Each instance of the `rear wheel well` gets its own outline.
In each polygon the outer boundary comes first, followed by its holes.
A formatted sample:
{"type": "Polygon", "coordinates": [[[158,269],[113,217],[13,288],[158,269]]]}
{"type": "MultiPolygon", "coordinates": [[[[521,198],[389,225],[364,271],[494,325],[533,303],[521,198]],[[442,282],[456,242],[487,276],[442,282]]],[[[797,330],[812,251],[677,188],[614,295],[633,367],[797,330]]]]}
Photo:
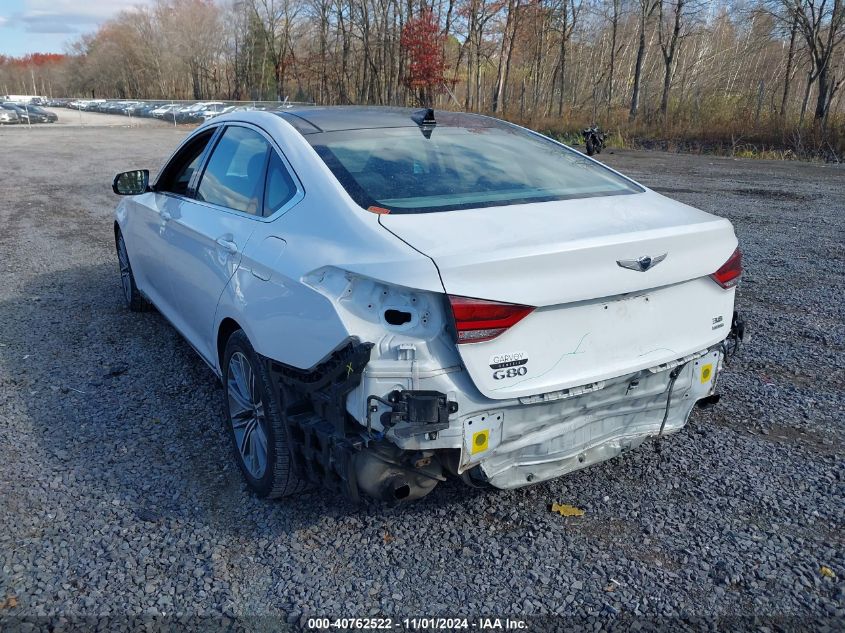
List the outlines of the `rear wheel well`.
{"type": "Polygon", "coordinates": [[[231,335],[238,330],[242,329],[240,325],[233,319],[229,318],[225,318],[221,323],[218,329],[217,340],[217,349],[219,368],[222,375],[223,369],[223,360],[227,342],[231,335]]]}

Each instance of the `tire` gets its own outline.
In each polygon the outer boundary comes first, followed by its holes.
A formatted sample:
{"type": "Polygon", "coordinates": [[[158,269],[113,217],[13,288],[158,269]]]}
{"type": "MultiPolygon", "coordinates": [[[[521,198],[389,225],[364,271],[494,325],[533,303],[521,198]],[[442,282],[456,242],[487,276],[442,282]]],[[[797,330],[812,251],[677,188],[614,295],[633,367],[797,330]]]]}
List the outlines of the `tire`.
{"type": "Polygon", "coordinates": [[[593,156],[596,152],[594,143],[592,135],[589,135],[586,140],[586,148],[588,156],[593,156]]]}
{"type": "Polygon", "coordinates": [[[144,312],[150,309],[150,304],[143,296],[137,288],[122,233],[118,231],[116,239],[116,246],[124,299],[129,310],[135,312],[144,312]]]}
{"type": "Polygon", "coordinates": [[[237,330],[228,338],[222,364],[223,383],[226,394],[225,401],[226,421],[234,455],[244,479],[257,496],[270,499],[292,495],[305,490],[308,484],[297,475],[293,464],[280,395],[274,387],[268,371],[242,330],[237,330]]]}

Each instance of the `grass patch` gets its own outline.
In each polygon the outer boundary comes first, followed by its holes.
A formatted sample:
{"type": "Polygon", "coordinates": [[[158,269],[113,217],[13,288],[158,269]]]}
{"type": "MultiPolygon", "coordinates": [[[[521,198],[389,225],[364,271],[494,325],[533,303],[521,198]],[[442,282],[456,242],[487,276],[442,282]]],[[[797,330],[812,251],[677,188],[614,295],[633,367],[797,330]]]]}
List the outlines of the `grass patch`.
{"type": "Polygon", "coordinates": [[[732,117],[729,113],[709,112],[706,116],[701,113],[696,117],[679,117],[668,122],[653,114],[645,114],[632,121],[625,110],[615,109],[593,119],[592,114],[570,109],[560,117],[521,117],[504,114],[504,118],[539,131],[568,145],[583,146],[582,130],[596,121],[606,136],[607,146],[613,148],[655,149],[664,151],[776,160],[812,160],[838,163],[845,162],[845,116],[832,117],[825,128],[811,121],[800,125],[795,121],[786,121],[776,116],[751,117],[737,113],[732,117]]]}

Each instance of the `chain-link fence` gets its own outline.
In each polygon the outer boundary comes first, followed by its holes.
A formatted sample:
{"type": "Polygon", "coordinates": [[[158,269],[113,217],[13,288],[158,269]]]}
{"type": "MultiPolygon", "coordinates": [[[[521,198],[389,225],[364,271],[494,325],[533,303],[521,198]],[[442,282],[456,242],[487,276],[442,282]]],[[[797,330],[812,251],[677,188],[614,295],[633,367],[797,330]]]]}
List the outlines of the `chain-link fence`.
{"type": "Polygon", "coordinates": [[[30,126],[50,123],[63,125],[90,126],[118,125],[131,127],[149,125],[197,125],[215,117],[232,112],[256,110],[279,111],[299,106],[309,106],[315,104],[287,101],[151,100],[85,99],[48,99],[35,97],[24,101],[13,102],[9,101],[3,102],[0,111],[0,124],[30,126]]]}

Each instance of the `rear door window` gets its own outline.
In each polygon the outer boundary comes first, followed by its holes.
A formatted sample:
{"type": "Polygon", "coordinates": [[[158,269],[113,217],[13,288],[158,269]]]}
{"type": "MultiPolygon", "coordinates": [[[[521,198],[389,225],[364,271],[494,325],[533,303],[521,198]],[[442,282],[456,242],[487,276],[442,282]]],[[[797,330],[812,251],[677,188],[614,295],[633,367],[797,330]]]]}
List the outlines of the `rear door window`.
{"type": "Polygon", "coordinates": [[[281,208],[295,196],[297,190],[294,182],[284,163],[276,151],[271,151],[267,172],[264,196],[264,216],[270,216],[281,208]]]}
{"type": "Polygon", "coordinates": [[[269,143],[261,134],[249,128],[238,126],[228,126],[212,152],[199,184],[196,195],[197,200],[211,203],[253,215],[261,215],[263,206],[264,178],[268,154],[271,150],[269,143]]]}

